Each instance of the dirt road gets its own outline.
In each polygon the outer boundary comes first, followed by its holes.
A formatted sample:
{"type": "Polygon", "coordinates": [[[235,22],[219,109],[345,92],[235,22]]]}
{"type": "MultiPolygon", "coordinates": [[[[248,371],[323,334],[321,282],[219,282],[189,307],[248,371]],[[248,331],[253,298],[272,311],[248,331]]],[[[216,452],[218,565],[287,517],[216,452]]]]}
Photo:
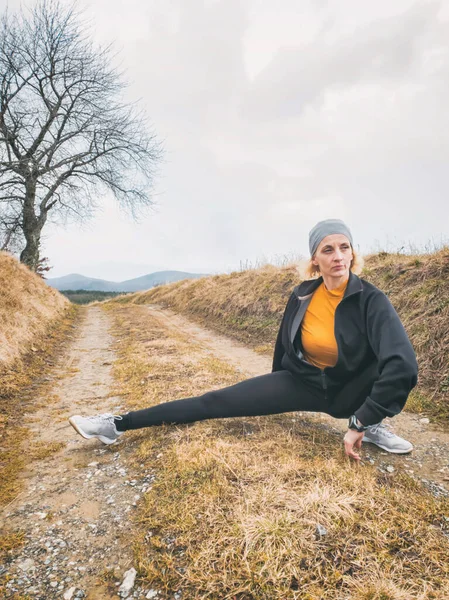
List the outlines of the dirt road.
{"type": "MultiPolygon", "coordinates": [[[[42,453],[42,459],[30,463],[26,472],[22,473],[25,489],[1,514],[1,527],[8,531],[22,530],[26,538],[18,558],[8,564],[0,565],[0,575],[4,580],[6,598],[63,598],[67,600],[74,598],[107,599],[127,596],[126,587],[115,586],[116,592],[111,591],[111,580],[123,579],[132,566],[132,541],[127,538],[129,522],[141,495],[151,487],[154,474],[145,470],[145,465],[134,471],[129,458],[133,451],[132,445],[103,446],[96,440],[82,440],[66,422],[71,414],[89,414],[103,412],[119,413],[125,409],[122,399],[114,395],[114,383],[111,372],[114,356],[109,314],[97,306],[87,307],[71,346],[54,371],[53,400],[48,404],[40,398],[43,407],[32,414],[24,414],[24,426],[31,429],[31,442],[43,449],[57,448],[56,452],[42,453]]],[[[404,413],[393,419],[396,432],[410,440],[416,446],[411,456],[392,456],[371,446],[364,450],[364,459],[377,465],[379,469],[403,469],[421,480],[437,495],[447,494],[449,486],[449,435],[434,425],[421,422],[420,417],[404,413]]],[[[205,353],[227,361],[242,374],[242,379],[271,371],[271,358],[257,354],[229,339],[206,330],[169,311],[156,306],[148,306],[148,315],[169,328],[178,330],[200,344],[205,353]]],[[[345,430],[346,421],[338,421],[324,415],[313,414],[309,417],[334,430],[336,436],[345,430]]],[[[128,597],[143,598],[156,597],[151,589],[135,586],[128,597]]]]}
{"type": "Polygon", "coordinates": [[[131,567],[132,553],[123,533],[141,492],[151,484],[151,474],[143,472],[134,478],[128,471],[126,457],[119,446],[104,446],[96,440],[82,440],[66,422],[69,415],[120,411],[121,400],[111,395],[113,388],[111,369],[114,356],[108,315],[100,308],[92,307],[88,309],[68,353],[55,370],[54,392],[59,400],[30,415],[24,415],[24,424],[32,430],[32,443],[49,444],[61,441],[62,449],[41,460],[30,464],[28,470],[21,475],[26,480],[24,492],[3,511],[2,526],[7,530],[21,530],[25,532],[25,543],[19,558],[8,567],[3,566],[3,577],[9,576],[6,598],[14,597],[14,593],[28,598],[112,598],[106,586],[109,572],[124,573],[131,567]]]}

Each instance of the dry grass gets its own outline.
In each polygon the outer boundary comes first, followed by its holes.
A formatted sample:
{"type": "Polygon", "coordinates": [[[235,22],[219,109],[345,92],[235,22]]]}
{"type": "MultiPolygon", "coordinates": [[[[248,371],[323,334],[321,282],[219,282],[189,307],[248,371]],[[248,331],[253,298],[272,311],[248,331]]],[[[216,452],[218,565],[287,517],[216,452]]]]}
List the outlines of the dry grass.
{"type": "Polygon", "coordinates": [[[17,495],[21,488],[21,484],[18,478],[19,473],[30,459],[30,455],[21,453],[20,449],[28,434],[26,428],[22,427],[24,413],[30,413],[40,408],[43,402],[38,400],[45,395],[47,404],[52,401],[51,382],[46,380],[46,376],[53,367],[57,357],[61,354],[65,342],[74,325],[74,320],[79,314],[78,309],[72,309],[60,320],[52,325],[51,330],[39,340],[40,352],[36,353],[32,352],[17,359],[11,368],[0,373],[0,446],[2,450],[0,461],[0,479],[3,483],[0,487],[0,506],[7,504],[17,495]]]}
{"type": "Polygon", "coordinates": [[[35,274],[9,254],[4,252],[0,252],[0,370],[10,367],[14,361],[28,351],[36,352],[40,350],[37,340],[45,333],[51,323],[62,317],[70,305],[69,301],[55,289],[49,287],[42,278],[35,274]]]}
{"type": "MultiPolygon", "coordinates": [[[[7,507],[22,491],[23,482],[18,476],[31,460],[40,460],[61,449],[57,442],[43,445],[34,444],[25,454],[22,450],[23,445],[29,438],[28,429],[21,426],[24,413],[30,413],[40,408],[42,403],[36,400],[44,395],[47,403],[52,401],[51,382],[46,380],[46,374],[52,369],[57,357],[61,355],[65,342],[74,325],[74,321],[80,313],[76,308],[67,312],[64,317],[52,325],[47,337],[42,336],[39,342],[40,352],[26,354],[17,359],[10,370],[4,370],[0,375],[0,507],[7,507]]],[[[21,534],[2,533],[0,535],[0,554],[8,554],[9,559],[18,552],[23,541],[21,534]]]]}
{"type": "Polygon", "coordinates": [[[28,460],[42,460],[58,452],[67,446],[65,442],[40,442],[30,446],[27,452],[28,456],[28,460]]]}
{"type": "Polygon", "coordinates": [[[298,271],[294,266],[276,267],[267,265],[259,269],[201,278],[197,280],[185,280],[154,288],[146,292],[140,292],[115,299],[110,302],[121,304],[131,303],[140,304],[155,303],[172,308],[178,312],[191,316],[223,333],[232,335],[241,341],[253,345],[270,344],[276,335],[280,318],[291,290],[299,281],[298,271]]]}
{"type": "MultiPolygon", "coordinates": [[[[122,443],[136,445],[135,463],[156,472],[156,481],[144,497],[135,520],[135,561],[141,580],[169,594],[181,589],[186,599],[279,600],[446,600],[449,596],[449,501],[435,499],[404,473],[382,474],[368,464],[358,467],[343,454],[341,436],[292,414],[264,417],[210,421],[181,426],[161,427],[127,433],[122,443]],[[328,531],[323,537],[315,535],[318,523],[328,531]]],[[[114,367],[120,393],[124,393],[131,408],[194,395],[235,383],[242,377],[225,363],[202,355],[200,346],[154,322],[142,306],[108,304],[116,322],[118,360],[114,367]]]]}
{"type": "Polygon", "coordinates": [[[10,554],[15,551],[23,545],[24,541],[24,531],[5,534],[0,537],[0,563],[7,559],[10,554]]]}
{"type": "MultiPolygon", "coordinates": [[[[22,490],[18,474],[30,459],[30,455],[21,452],[21,448],[28,435],[27,429],[23,427],[23,414],[32,412],[40,407],[38,398],[46,392],[46,402],[51,401],[50,383],[45,378],[61,353],[65,341],[74,326],[74,321],[79,313],[79,309],[72,307],[60,293],[48,287],[43,280],[8,254],[0,252],[0,446],[1,450],[0,467],[0,506],[6,506],[22,490]]],[[[43,449],[36,448],[36,459],[43,453],[43,449]]],[[[49,446],[44,452],[54,451],[49,446]]]]}
{"type": "MultiPolygon", "coordinates": [[[[409,398],[407,409],[447,421],[449,416],[449,247],[444,247],[433,254],[416,255],[388,254],[383,252],[365,257],[365,267],[361,276],[386,292],[401,318],[417,354],[420,372],[418,385],[409,398]]],[[[258,269],[178,282],[112,300],[113,304],[149,304],[154,303],[171,308],[213,329],[242,341],[261,353],[271,354],[285,304],[294,286],[300,282],[298,268],[294,265],[276,267],[268,265],[258,269]]]]}

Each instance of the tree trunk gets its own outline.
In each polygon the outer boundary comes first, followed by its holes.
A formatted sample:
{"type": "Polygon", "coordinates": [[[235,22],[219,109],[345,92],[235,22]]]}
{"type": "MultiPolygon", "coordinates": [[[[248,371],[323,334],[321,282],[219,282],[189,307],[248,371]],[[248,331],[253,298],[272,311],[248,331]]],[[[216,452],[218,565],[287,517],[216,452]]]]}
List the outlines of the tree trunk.
{"type": "Polygon", "coordinates": [[[26,245],[20,256],[20,261],[28,266],[31,270],[36,271],[39,263],[39,253],[41,232],[46,220],[46,214],[42,214],[38,217],[35,213],[35,205],[36,183],[33,179],[26,179],[26,194],[23,212],[23,233],[26,241],[26,245]]]}
{"type": "Polygon", "coordinates": [[[37,235],[35,231],[25,234],[26,241],[26,245],[20,255],[20,261],[28,266],[32,270],[36,272],[39,261],[39,254],[40,232],[37,235]]]}

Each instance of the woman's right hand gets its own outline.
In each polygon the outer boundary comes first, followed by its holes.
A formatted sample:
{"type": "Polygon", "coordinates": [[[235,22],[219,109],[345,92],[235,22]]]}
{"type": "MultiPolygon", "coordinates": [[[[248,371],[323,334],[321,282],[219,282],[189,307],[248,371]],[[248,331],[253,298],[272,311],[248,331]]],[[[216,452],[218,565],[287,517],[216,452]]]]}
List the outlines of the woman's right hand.
{"type": "Polygon", "coordinates": [[[351,458],[357,461],[361,460],[360,454],[356,453],[354,449],[360,449],[362,444],[362,440],[365,432],[359,432],[349,428],[344,437],[344,441],[345,453],[351,458]]]}

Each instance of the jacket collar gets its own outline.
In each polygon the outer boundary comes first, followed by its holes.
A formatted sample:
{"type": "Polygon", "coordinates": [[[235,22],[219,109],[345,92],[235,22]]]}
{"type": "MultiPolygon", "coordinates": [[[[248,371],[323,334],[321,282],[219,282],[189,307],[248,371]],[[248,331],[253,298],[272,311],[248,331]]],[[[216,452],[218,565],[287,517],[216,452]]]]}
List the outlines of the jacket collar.
{"type": "MultiPolygon", "coordinates": [[[[296,295],[301,299],[311,294],[320,286],[323,281],[323,277],[321,276],[317,279],[307,280],[303,282],[294,288],[296,295]]],[[[347,284],[343,298],[345,298],[351,295],[362,291],[363,287],[360,278],[351,271],[350,270],[349,275],[348,284],[347,284]]]]}

